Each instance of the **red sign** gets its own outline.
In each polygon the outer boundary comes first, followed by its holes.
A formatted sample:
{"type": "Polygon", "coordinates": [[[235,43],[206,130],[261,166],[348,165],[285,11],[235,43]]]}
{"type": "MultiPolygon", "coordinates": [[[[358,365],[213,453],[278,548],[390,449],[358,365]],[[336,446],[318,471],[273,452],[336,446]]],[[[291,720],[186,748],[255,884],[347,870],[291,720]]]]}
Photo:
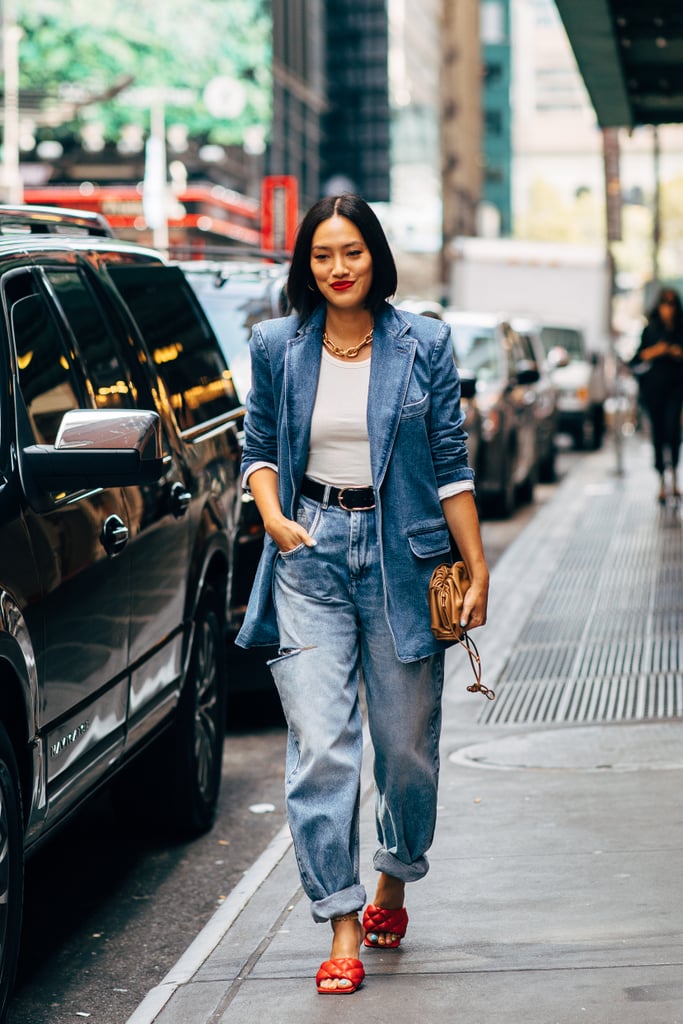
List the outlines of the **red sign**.
{"type": "Polygon", "coordinates": [[[271,251],[289,251],[293,249],[298,220],[298,182],[293,175],[263,177],[261,189],[261,242],[263,249],[271,251]]]}

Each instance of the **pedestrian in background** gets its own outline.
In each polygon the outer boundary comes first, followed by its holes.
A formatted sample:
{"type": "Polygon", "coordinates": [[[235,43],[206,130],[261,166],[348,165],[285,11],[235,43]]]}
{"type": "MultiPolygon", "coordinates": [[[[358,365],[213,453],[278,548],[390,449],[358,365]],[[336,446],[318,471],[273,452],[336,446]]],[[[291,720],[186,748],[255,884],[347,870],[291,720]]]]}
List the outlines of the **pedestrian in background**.
{"type": "Polygon", "coordinates": [[[656,304],[649,314],[647,323],[642,333],[640,344],[631,362],[639,382],[641,402],[650,420],[655,466],[660,478],[658,500],[663,505],[668,495],[666,473],[668,467],[671,479],[671,494],[678,500],[680,495],[677,473],[681,441],[681,418],[683,406],[683,310],[678,292],[670,288],[663,288],[659,293],[656,304]]]}
{"type": "Polygon", "coordinates": [[[302,882],[316,922],[332,922],[332,950],[315,977],[319,993],[351,994],[364,978],[359,946],[396,948],[407,931],[404,886],[425,876],[435,827],[445,643],[436,641],[429,626],[428,583],[435,566],[449,557],[451,535],[473,580],[465,598],[463,620],[471,629],[486,621],[488,578],[468,463],[450,331],[447,324],[397,310],[387,301],[397,287],[396,267],[386,237],[373,211],[359,196],[346,195],[321,199],[308,211],[299,228],[288,279],[288,296],[296,315],[255,325],[251,341],[252,387],[247,402],[242,479],[254,496],[266,530],[264,549],[238,643],[243,646],[279,644],[279,655],[270,664],[288,724],[286,775],[287,812],[302,882]],[[367,897],[359,877],[359,809],[362,738],[359,681],[362,671],[373,750],[378,848],[373,861],[379,876],[374,901],[358,919],[367,897]]]}

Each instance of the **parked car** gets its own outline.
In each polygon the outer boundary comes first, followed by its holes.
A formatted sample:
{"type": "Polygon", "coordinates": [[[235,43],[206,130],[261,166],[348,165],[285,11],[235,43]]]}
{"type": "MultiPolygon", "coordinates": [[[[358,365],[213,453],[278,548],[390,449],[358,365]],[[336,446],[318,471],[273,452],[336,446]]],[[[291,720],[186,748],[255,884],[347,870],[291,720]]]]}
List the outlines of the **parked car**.
{"type": "Polygon", "coordinates": [[[530,364],[535,363],[539,373],[539,379],[535,385],[536,399],[534,406],[536,418],[537,460],[537,480],[543,483],[552,483],[556,478],[555,460],[557,447],[556,440],[559,424],[558,395],[551,373],[542,341],[540,325],[528,319],[516,318],[511,321],[511,325],[517,334],[530,364]]]}
{"type": "Polygon", "coordinates": [[[605,405],[608,395],[605,360],[602,354],[588,351],[583,330],[577,326],[544,323],[541,328],[541,340],[547,357],[552,379],[558,393],[558,430],[571,436],[577,449],[591,448],[596,450],[601,446],[605,429],[605,405]]]}
{"type": "Polygon", "coordinates": [[[184,275],[154,251],[107,237],[100,223],[78,223],[63,211],[37,212],[0,209],[0,298],[2,302],[0,445],[0,833],[0,1021],[5,1016],[18,954],[22,913],[24,861],[91,795],[108,782],[131,794],[149,816],[160,814],[186,837],[209,828],[213,820],[220,785],[227,685],[225,631],[237,628],[235,553],[246,542],[241,527],[239,426],[244,412],[216,337],[184,275]]]}
{"type": "Polygon", "coordinates": [[[504,318],[488,314],[468,313],[446,309],[444,316],[452,330],[456,361],[463,371],[468,371],[476,377],[477,402],[482,418],[482,432],[476,468],[477,491],[483,511],[506,517],[511,514],[517,501],[532,501],[537,462],[536,415],[536,385],[539,379],[539,371],[517,333],[504,318]]]}

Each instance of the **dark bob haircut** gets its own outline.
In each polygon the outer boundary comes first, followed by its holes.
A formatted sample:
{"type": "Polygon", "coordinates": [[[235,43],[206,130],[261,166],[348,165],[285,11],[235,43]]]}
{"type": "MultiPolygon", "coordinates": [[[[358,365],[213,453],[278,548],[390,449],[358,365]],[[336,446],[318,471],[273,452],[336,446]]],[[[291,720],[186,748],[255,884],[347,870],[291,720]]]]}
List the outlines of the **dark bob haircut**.
{"type": "Polygon", "coordinates": [[[680,297],[677,291],[670,287],[662,287],[657,296],[656,302],[649,314],[649,319],[653,319],[661,322],[661,317],[659,312],[659,308],[662,303],[672,305],[674,309],[674,325],[677,330],[683,329],[683,308],[680,297]]]}
{"type": "Polygon", "coordinates": [[[359,195],[343,194],[325,197],[313,205],[305,215],[299,227],[292,257],[287,285],[287,294],[291,306],[303,319],[307,319],[320,303],[324,301],[311,272],[311,252],[314,233],[320,224],[335,215],[343,216],[352,222],[359,230],[372,258],[372,282],[365,304],[373,313],[377,312],[384,302],[397,291],[397,270],[388,242],[378,219],[370,207],[359,195]]]}

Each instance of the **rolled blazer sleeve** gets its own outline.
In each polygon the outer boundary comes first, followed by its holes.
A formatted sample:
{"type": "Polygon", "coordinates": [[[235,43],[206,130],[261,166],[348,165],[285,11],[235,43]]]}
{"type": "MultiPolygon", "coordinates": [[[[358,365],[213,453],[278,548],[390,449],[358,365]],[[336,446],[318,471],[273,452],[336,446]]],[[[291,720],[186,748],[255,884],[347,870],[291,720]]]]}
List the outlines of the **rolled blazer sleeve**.
{"type": "Polygon", "coordinates": [[[460,403],[460,379],[455,364],[449,324],[443,324],[432,350],[430,365],[431,373],[430,443],[438,488],[465,481],[474,482],[474,473],[468,462],[467,435],[462,426],[464,418],[460,403]]]}
{"type": "Polygon", "coordinates": [[[253,327],[250,346],[252,385],[246,399],[245,438],[241,467],[243,476],[248,478],[250,468],[258,463],[278,468],[277,447],[277,412],[273,382],[272,366],[268,351],[258,324],[253,327]]]}

